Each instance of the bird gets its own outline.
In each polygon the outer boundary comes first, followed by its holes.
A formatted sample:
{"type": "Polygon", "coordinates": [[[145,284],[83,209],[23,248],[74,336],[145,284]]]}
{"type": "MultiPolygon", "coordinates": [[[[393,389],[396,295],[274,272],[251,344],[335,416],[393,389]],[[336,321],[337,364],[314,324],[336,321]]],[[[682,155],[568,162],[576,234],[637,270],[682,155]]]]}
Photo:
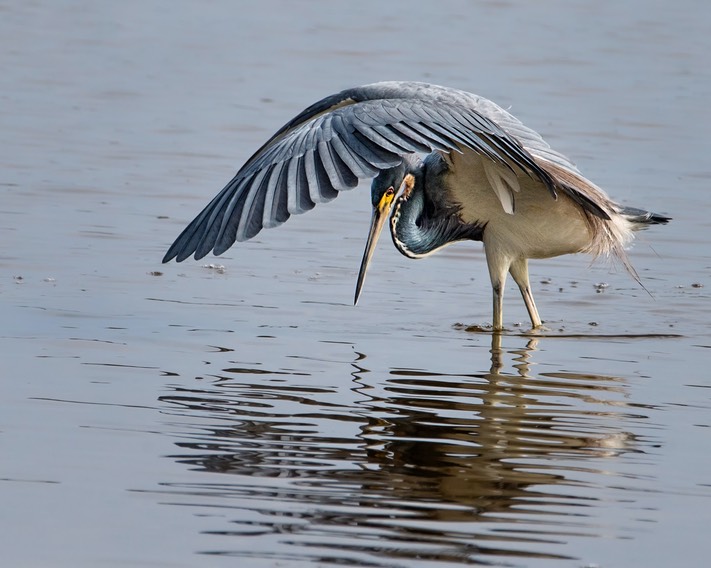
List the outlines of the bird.
{"type": "Polygon", "coordinates": [[[537,133],[494,102],[463,90],[420,82],[386,81],[350,88],[321,99],[286,123],[246,161],[236,174],[180,234],[164,256],[163,262],[222,254],[236,242],[251,239],[263,229],[279,226],[294,214],[300,214],[335,198],[340,192],[356,187],[362,179],[371,179],[372,216],[366,244],[358,274],[354,301],[357,305],[379,236],[387,221],[396,250],[413,260],[425,257],[452,243],[469,240],[482,242],[493,294],[492,330],[503,331],[503,296],[508,273],[518,286],[534,330],[543,324],[532,295],[528,267],[528,259],[542,259],[580,252],[619,259],[638,283],[642,284],[624,252],[635,231],[671,220],[667,216],[618,204],[579,171],[572,161],[554,149],[537,133]]]}

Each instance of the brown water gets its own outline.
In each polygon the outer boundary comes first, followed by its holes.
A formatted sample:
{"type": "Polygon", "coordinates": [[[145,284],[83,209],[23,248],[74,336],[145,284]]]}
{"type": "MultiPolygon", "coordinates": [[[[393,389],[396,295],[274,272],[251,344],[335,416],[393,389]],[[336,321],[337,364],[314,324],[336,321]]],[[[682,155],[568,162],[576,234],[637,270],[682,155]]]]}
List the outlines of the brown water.
{"type": "Polygon", "coordinates": [[[0,401],[0,548],[3,566],[379,566],[702,566],[711,552],[711,377],[711,223],[708,218],[711,75],[711,5],[705,2],[543,2],[337,3],[131,2],[44,1],[0,4],[0,237],[1,394],[0,401]],[[252,152],[280,125],[314,100],[345,87],[384,79],[425,80],[478,92],[506,106],[578,162],[583,171],[622,202],[669,214],[675,222],[642,234],[630,254],[649,294],[621,271],[577,256],[532,263],[537,302],[549,331],[541,337],[525,337],[526,312],[512,288],[507,295],[504,337],[471,331],[490,322],[490,287],[479,245],[457,245],[426,261],[410,262],[382,243],[358,308],[350,305],[369,215],[367,185],[230,251],[221,258],[161,266],[159,260],[174,237],[252,152]]]}

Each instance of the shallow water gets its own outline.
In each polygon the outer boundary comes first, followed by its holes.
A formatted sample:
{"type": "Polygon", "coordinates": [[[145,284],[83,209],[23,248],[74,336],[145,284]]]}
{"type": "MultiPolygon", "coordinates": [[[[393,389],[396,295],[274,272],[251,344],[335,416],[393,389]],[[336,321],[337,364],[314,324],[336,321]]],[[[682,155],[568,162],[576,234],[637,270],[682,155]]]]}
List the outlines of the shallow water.
{"type": "Polygon", "coordinates": [[[232,2],[41,2],[0,5],[0,116],[3,141],[0,213],[0,329],[3,375],[0,402],[0,546],[6,566],[460,566],[700,566],[711,551],[707,536],[711,516],[710,357],[711,224],[707,214],[711,169],[706,155],[711,79],[708,63],[710,7],[690,0],[670,6],[638,1],[605,7],[596,2],[448,2],[405,9],[403,5],[271,2],[240,9],[232,2]],[[493,98],[536,129],[621,202],[672,215],[674,222],[642,233],[630,255],[647,291],[619,269],[574,256],[531,263],[535,294],[548,331],[527,336],[525,309],[510,287],[505,308],[506,334],[500,337],[476,330],[490,322],[490,287],[479,245],[456,245],[421,263],[402,258],[386,241],[378,251],[358,308],[350,303],[369,216],[366,185],[216,258],[161,266],[160,259],[174,237],[272,131],[316,99],[345,87],[383,79],[424,80],[463,88],[493,98]]]}

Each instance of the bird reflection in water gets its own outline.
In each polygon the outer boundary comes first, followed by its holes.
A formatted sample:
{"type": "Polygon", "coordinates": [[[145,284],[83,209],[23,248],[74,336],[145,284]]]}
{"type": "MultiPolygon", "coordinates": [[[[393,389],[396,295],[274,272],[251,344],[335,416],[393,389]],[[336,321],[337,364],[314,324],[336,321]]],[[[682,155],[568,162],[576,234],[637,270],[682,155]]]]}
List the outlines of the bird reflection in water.
{"type": "MultiPolygon", "coordinates": [[[[635,450],[635,438],[632,433],[601,426],[607,417],[618,423],[617,410],[604,408],[615,403],[604,396],[623,393],[622,381],[618,378],[567,373],[553,373],[537,377],[531,375],[531,359],[539,339],[530,339],[524,348],[513,351],[515,374],[504,374],[499,334],[494,334],[492,341],[492,365],[489,373],[456,377],[414,370],[393,370],[386,399],[372,401],[374,408],[383,404],[402,413],[400,417],[371,421],[362,428],[362,436],[367,442],[369,462],[376,462],[389,473],[390,489],[404,498],[430,500],[459,505],[432,511],[437,519],[451,521],[493,521],[498,513],[505,513],[526,506],[525,516],[550,513],[551,487],[558,484],[575,485],[566,478],[571,461],[615,456],[622,452],[635,450]],[[561,396],[574,399],[572,404],[550,401],[561,396]],[[596,410],[582,410],[591,404],[596,410]]],[[[553,503],[580,506],[586,498],[556,490],[553,503]]]]}
{"type": "MultiPolygon", "coordinates": [[[[564,545],[570,538],[599,536],[594,505],[616,497],[598,493],[621,475],[609,459],[644,450],[632,432],[646,407],[625,402],[625,383],[621,378],[563,372],[533,374],[538,339],[530,339],[521,347],[505,353],[499,334],[493,334],[490,370],[482,373],[456,375],[416,369],[393,369],[385,380],[366,369],[366,356],[361,354],[353,364],[354,402],[338,405],[334,390],[271,383],[237,369],[227,370],[210,389],[163,398],[179,414],[206,414],[222,425],[178,443],[186,452],[172,457],[199,470],[232,474],[217,484],[212,476],[206,483],[170,486],[168,491],[190,496],[188,504],[195,507],[196,496],[213,506],[234,507],[236,518],[217,533],[236,537],[212,553],[236,556],[391,566],[393,561],[433,560],[458,563],[492,562],[494,557],[570,558],[564,545]],[[513,372],[504,372],[507,354],[513,354],[513,372]]],[[[631,500],[629,492],[621,491],[618,499],[631,500]]]]}

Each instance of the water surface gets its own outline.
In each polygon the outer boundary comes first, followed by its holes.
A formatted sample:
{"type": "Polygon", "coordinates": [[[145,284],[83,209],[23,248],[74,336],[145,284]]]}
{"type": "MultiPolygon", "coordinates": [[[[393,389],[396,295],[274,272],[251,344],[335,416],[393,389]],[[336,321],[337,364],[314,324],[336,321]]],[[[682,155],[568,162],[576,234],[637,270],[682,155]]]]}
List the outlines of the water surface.
{"type": "Polygon", "coordinates": [[[597,2],[448,2],[430,5],[269,2],[247,7],[224,1],[99,4],[78,0],[0,5],[0,116],[3,145],[0,187],[0,329],[3,375],[0,402],[0,543],[7,566],[460,566],[642,566],[701,565],[711,552],[706,528],[711,521],[710,352],[711,224],[708,219],[709,37],[710,8],[703,2],[601,4],[597,2]],[[508,290],[503,337],[474,331],[490,323],[490,288],[480,245],[456,245],[423,262],[408,261],[385,242],[377,253],[359,307],[350,305],[369,215],[366,185],[216,258],[161,266],[160,259],[174,237],[271,133],[312,101],[344,87],[385,79],[424,80],[463,88],[493,98],[535,128],[621,202],[672,215],[674,223],[642,233],[630,254],[646,290],[617,267],[572,256],[531,263],[532,281],[547,332],[528,336],[525,310],[513,288],[508,290]]]}

